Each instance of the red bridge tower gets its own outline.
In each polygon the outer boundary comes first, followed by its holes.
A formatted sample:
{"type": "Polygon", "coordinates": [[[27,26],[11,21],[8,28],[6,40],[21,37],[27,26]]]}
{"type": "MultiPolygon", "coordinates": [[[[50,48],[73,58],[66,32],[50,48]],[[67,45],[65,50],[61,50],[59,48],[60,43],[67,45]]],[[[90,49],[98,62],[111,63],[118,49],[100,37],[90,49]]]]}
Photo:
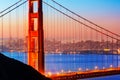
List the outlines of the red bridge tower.
{"type": "Polygon", "coordinates": [[[29,19],[28,34],[28,61],[29,65],[30,65],[36,69],[43,74],[44,74],[44,39],[43,24],[43,20],[42,5],[42,0],[29,0],[29,19]],[[37,2],[37,6],[36,4],[37,2]]]}

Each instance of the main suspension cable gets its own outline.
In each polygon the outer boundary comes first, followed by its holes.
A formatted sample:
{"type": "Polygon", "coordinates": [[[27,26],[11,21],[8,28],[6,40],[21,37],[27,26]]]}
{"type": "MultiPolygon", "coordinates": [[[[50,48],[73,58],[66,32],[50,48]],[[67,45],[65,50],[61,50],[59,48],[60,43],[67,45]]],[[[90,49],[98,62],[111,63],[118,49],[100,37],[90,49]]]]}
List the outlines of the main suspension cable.
{"type": "Polygon", "coordinates": [[[13,7],[22,1],[23,0],[20,0],[18,1],[5,9],[0,12],[0,14],[1,14],[6,11],[13,7]]]}
{"type": "Polygon", "coordinates": [[[1,15],[0,14],[0,18],[6,15],[19,7],[27,2],[29,0],[27,0],[23,2],[10,10],[5,13],[1,15]]]}
{"type": "Polygon", "coordinates": [[[49,4],[43,1],[43,3],[47,5],[55,10],[56,10],[62,14],[70,18],[75,21],[76,21],[81,24],[89,28],[93,29],[93,30],[103,34],[104,35],[105,35],[116,40],[120,41],[119,39],[109,35],[94,28],[80,21],[79,21],[76,19],[61,11],[55,8],[49,4]]]}
{"type": "Polygon", "coordinates": [[[120,37],[120,35],[119,35],[108,30],[98,25],[87,19],[81,16],[67,8],[60,4],[54,0],[50,0],[52,1],[56,4],[60,6],[70,12],[75,15],[88,22],[104,30],[110,33],[119,37],[120,37]]]}

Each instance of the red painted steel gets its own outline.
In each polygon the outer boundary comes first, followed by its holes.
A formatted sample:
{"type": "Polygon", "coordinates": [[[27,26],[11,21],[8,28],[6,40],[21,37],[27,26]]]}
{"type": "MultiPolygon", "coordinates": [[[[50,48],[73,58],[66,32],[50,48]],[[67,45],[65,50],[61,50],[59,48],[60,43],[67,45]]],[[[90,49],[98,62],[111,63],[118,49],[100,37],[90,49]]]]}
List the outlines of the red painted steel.
{"type": "Polygon", "coordinates": [[[44,46],[42,45],[44,45],[43,41],[44,43],[43,28],[43,20],[42,5],[42,0],[29,0],[29,22],[28,37],[28,64],[30,65],[41,72],[43,75],[44,73],[44,46]],[[34,5],[35,7],[34,3],[37,2],[38,6],[36,7],[38,7],[38,11],[36,12],[34,12],[34,5]],[[37,23],[35,23],[35,19],[37,19],[37,23]],[[37,30],[34,28],[37,27],[37,30]]]}

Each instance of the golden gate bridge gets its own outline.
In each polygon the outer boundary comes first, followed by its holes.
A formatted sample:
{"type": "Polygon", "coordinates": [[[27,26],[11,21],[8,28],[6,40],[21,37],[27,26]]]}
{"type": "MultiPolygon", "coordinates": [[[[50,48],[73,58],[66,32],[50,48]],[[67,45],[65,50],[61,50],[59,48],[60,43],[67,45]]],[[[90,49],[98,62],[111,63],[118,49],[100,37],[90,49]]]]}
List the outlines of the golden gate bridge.
{"type": "MultiPolygon", "coordinates": [[[[0,26],[1,42],[0,40],[1,46],[1,52],[5,52],[6,51],[10,53],[15,52],[15,51],[19,52],[18,54],[25,51],[28,57],[28,64],[30,65],[45,75],[52,78],[54,80],[72,80],[86,78],[94,77],[111,75],[120,74],[119,53],[120,55],[120,35],[119,35],[100,26],[85,18],[65,7],[57,2],[53,0],[48,1],[36,0],[20,0],[17,2],[0,12],[0,22],[1,28],[0,26]],[[46,70],[45,60],[47,59],[44,59],[46,54],[50,54],[52,55],[56,54],[63,55],[61,54],[71,55],[71,53],[73,57],[71,57],[72,61],[71,66],[66,65],[68,69],[68,71],[64,71],[64,70],[60,68],[61,70],[62,71],[50,72],[46,70]],[[84,71],[79,65],[73,64],[75,63],[75,59],[78,59],[76,55],[76,54],[81,55],[87,55],[90,57],[85,59],[85,62],[80,60],[79,64],[84,63],[85,67],[84,71]],[[90,68],[90,63],[89,65],[86,61],[93,63],[92,62],[91,60],[95,57],[89,56],[95,54],[99,56],[101,55],[105,55],[105,58],[101,58],[102,67],[98,66],[99,61],[96,56],[95,60],[96,62],[92,67],[94,68],[90,68]],[[73,67],[74,65],[76,70],[73,71],[69,69],[72,65],[73,67]],[[108,60],[110,60],[108,56],[111,56],[112,61],[110,64],[108,60]],[[107,66],[104,64],[108,64],[107,66]],[[108,61],[103,61],[106,60],[108,61]]],[[[59,66],[55,67],[55,65],[51,64],[50,65],[56,68],[58,67],[59,69],[59,66]]],[[[67,58],[68,57],[63,58],[66,60],[67,58]]],[[[78,57],[81,58],[83,57],[78,57]]]]}

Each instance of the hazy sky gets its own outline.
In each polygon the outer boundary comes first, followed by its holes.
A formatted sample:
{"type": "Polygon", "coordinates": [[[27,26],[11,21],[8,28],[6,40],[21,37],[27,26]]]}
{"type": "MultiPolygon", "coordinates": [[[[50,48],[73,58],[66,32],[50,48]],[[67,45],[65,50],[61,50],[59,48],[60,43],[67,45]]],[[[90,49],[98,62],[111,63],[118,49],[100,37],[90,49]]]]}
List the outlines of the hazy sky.
{"type": "Polygon", "coordinates": [[[66,7],[82,16],[96,23],[101,26],[113,31],[119,33],[120,35],[119,29],[120,31],[120,0],[55,0],[58,2],[61,4],[62,4],[66,7]]]}
{"type": "Polygon", "coordinates": [[[1,0],[0,3],[0,11],[6,8],[16,2],[20,0],[1,0]]]}
{"type": "MultiPolygon", "coordinates": [[[[111,30],[115,32],[120,34],[119,30],[120,28],[120,0],[54,0],[56,1],[68,8],[73,11],[86,18],[98,24],[99,25],[111,30]]],[[[1,11],[12,4],[18,1],[19,0],[1,0],[0,3],[0,11],[1,11]]],[[[44,0],[47,1],[51,1],[49,0],[44,0]]]]}

